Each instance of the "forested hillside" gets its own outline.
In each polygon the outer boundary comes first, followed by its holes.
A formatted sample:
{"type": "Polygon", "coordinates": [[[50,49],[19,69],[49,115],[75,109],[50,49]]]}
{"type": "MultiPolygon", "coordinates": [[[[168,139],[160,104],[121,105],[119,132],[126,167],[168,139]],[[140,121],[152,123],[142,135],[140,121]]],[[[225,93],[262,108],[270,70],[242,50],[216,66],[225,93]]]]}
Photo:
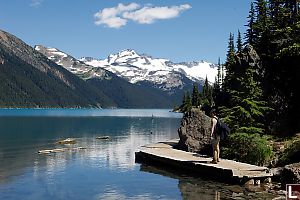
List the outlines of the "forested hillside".
{"type": "Polygon", "coordinates": [[[92,86],[89,85],[84,81],[48,59],[20,40],[6,32],[1,31],[0,44],[0,75],[1,79],[0,88],[0,107],[105,107],[114,106],[115,104],[105,95],[92,86]]]}

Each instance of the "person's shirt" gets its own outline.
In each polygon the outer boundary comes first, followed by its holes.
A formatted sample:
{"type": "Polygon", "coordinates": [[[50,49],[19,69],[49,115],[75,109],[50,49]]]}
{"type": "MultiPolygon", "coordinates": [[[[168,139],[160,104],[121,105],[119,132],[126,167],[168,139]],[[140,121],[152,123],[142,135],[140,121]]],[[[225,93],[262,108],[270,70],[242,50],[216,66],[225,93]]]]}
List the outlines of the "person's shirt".
{"type": "Polygon", "coordinates": [[[216,137],[214,134],[215,127],[217,123],[217,118],[218,117],[214,116],[211,121],[211,125],[212,123],[211,128],[211,137],[217,138],[216,137]]]}

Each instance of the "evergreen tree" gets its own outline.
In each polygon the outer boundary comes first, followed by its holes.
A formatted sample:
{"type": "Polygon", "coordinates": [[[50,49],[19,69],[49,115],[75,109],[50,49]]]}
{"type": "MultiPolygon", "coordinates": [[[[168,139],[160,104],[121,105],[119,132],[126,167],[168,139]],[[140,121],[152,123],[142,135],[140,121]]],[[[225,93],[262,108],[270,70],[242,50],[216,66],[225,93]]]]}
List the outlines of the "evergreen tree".
{"type": "Polygon", "coordinates": [[[192,97],[192,106],[198,107],[198,105],[199,107],[201,103],[200,98],[198,87],[196,83],[195,82],[193,86],[192,97]]]}
{"type": "Polygon", "coordinates": [[[296,86],[300,75],[299,71],[300,43],[300,24],[299,5],[299,1],[269,0],[266,6],[266,16],[263,15],[262,3],[258,4],[258,1],[256,12],[259,17],[256,23],[256,28],[261,38],[255,47],[260,55],[263,65],[263,83],[265,96],[267,97],[269,105],[275,109],[268,117],[269,124],[276,124],[280,126],[272,126],[272,130],[276,130],[279,132],[295,132],[300,131],[300,124],[296,122],[297,116],[300,110],[299,101],[299,91],[296,86]],[[262,26],[265,17],[267,24],[262,26]]]}
{"type": "Polygon", "coordinates": [[[186,99],[185,97],[185,101],[183,107],[183,111],[186,112],[190,111],[192,107],[192,100],[189,92],[187,91],[185,95],[186,99]]]}
{"type": "Polygon", "coordinates": [[[242,40],[240,31],[238,29],[237,43],[237,52],[241,52],[242,50],[243,45],[242,44],[242,40]]]}
{"type": "Polygon", "coordinates": [[[182,103],[180,107],[179,107],[182,112],[186,112],[190,110],[192,107],[192,100],[188,91],[187,90],[184,94],[182,103]]]}
{"type": "Polygon", "coordinates": [[[236,68],[235,61],[235,54],[234,41],[234,37],[232,33],[230,33],[228,45],[227,56],[225,66],[226,76],[224,77],[224,81],[222,84],[223,97],[223,101],[222,105],[225,106],[229,106],[230,102],[229,96],[230,94],[230,90],[232,90],[237,85],[236,83],[237,79],[236,72],[235,66],[236,68]]]}
{"type": "Polygon", "coordinates": [[[213,97],[213,87],[209,85],[209,83],[207,78],[206,76],[205,82],[203,88],[202,94],[203,98],[202,96],[203,100],[203,104],[210,107],[214,104],[213,97]]]}
{"type": "MultiPolygon", "coordinates": [[[[227,91],[229,95],[230,105],[222,109],[222,112],[225,117],[225,121],[229,124],[233,132],[248,133],[263,133],[264,124],[262,123],[264,115],[268,108],[265,105],[265,103],[262,99],[262,90],[259,84],[255,79],[255,74],[257,69],[254,68],[254,66],[236,63],[235,62],[236,67],[233,69],[238,69],[238,71],[234,71],[234,75],[239,74],[235,87],[227,88],[227,91]]],[[[250,48],[248,45],[246,48],[250,48]]]]}
{"type": "Polygon", "coordinates": [[[251,5],[248,18],[248,24],[246,26],[248,27],[246,33],[245,40],[246,38],[246,44],[248,44],[253,45],[254,43],[255,37],[256,37],[253,26],[254,26],[255,19],[255,15],[254,6],[252,2],[251,1],[251,5]]]}
{"type": "Polygon", "coordinates": [[[206,75],[206,78],[204,84],[202,93],[204,98],[206,99],[209,93],[209,85],[208,80],[206,75]]]}
{"type": "Polygon", "coordinates": [[[270,31],[269,33],[270,24],[269,15],[268,17],[269,10],[267,6],[267,2],[264,0],[256,0],[255,3],[255,9],[256,15],[257,17],[255,22],[253,25],[253,30],[256,34],[256,37],[254,37],[253,45],[258,53],[259,53],[261,57],[267,56],[270,49],[270,31]]]}

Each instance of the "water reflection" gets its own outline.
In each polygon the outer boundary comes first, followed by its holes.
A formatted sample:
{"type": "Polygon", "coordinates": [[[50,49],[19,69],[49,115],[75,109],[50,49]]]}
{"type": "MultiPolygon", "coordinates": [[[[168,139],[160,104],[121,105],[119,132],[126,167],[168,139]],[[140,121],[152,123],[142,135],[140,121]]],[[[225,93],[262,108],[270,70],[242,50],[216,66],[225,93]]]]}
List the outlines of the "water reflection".
{"type": "Polygon", "coordinates": [[[153,120],[150,118],[104,117],[69,117],[65,118],[51,117],[0,117],[0,182],[4,183],[9,179],[20,175],[32,167],[35,178],[45,172],[49,177],[56,173],[65,171],[69,163],[82,163],[90,167],[106,168],[113,170],[133,170],[135,166],[134,157],[134,153],[142,145],[177,137],[177,130],[180,119],[174,118],[156,118],[153,120]],[[66,152],[53,154],[49,156],[37,155],[38,150],[45,149],[64,148],[67,146],[54,144],[56,140],[69,137],[76,138],[77,143],[72,147],[87,147],[87,149],[76,153],[66,152]],[[109,140],[97,140],[96,136],[107,135],[112,138],[109,140]]]}
{"type": "Polygon", "coordinates": [[[153,166],[141,165],[140,170],[144,172],[158,174],[175,179],[178,179],[178,187],[181,193],[182,199],[191,200],[199,200],[199,198],[205,200],[209,200],[232,199],[232,192],[225,187],[230,186],[226,183],[214,182],[207,179],[191,177],[181,172],[175,171],[174,169],[166,168],[162,169],[161,167],[159,168],[153,166]]]}

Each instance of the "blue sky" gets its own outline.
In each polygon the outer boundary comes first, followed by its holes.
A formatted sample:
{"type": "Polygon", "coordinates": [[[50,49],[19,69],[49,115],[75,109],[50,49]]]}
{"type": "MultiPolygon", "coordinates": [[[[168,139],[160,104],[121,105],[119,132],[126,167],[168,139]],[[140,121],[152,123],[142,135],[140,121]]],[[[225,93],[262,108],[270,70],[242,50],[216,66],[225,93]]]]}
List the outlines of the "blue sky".
{"type": "Polygon", "coordinates": [[[0,29],[10,32],[32,46],[39,44],[49,47],[55,47],[78,58],[85,56],[100,58],[106,58],[109,54],[118,52],[124,49],[133,49],[140,53],[145,53],[154,57],[170,59],[175,62],[204,60],[216,63],[219,56],[223,62],[226,54],[228,39],[230,31],[236,33],[239,28],[242,33],[244,32],[251,0],[217,0],[213,1],[205,0],[163,0],[134,1],[96,0],[0,0],[0,29]]]}

